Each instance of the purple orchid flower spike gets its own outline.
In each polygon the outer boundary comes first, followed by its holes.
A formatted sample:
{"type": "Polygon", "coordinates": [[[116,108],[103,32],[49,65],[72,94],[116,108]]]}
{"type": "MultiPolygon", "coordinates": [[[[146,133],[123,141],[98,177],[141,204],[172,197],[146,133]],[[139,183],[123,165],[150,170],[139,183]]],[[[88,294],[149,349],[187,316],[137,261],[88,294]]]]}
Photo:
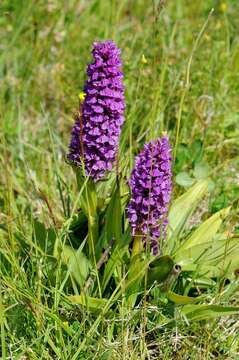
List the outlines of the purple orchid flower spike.
{"type": "Polygon", "coordinates": [[[138,235],[142,235],[144,240],[150,239],[152,251],[156,255],[159,249],[159,237],[165,237],[166,232],[168,208],[171,196],[172,182],[171,159],[171,150],[167,135],[162,137],[145,145],[143,149],[136,158],[135,165],[130,178],[129,183],[131,191],[131,198],[127,208],[127,214],[131,227],[133,236],[138,235]]]}
{"type": "Polygon", "coordinates": [[[68,160],[76,166],[81,166],[83,160],[86,173],[89,176],[96,182],[102,178],[107,171],[111,170],[117,154],[121,129],[124,119],[123,115],[125,106],[123,79],[121,68],[120,50],[116,46],[113,41],[105,41],[103,42],[94,42],[92,51],[94,62],[88,65],[87,71],[88,77],[84,88],[85,96],[81,108],[81,113],[77,118],[72,130],[71,141],[69,148],[68,160]]]}

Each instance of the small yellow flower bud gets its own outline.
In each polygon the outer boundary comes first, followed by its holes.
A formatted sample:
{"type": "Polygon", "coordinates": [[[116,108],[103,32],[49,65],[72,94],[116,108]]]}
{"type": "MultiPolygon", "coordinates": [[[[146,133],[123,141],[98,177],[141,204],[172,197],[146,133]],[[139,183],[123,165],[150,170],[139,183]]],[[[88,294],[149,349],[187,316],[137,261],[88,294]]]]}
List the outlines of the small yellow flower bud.
{"type": "Polygon", "coordinates": [[[86,94],[84,92],[80,92],[79,95],[79,99],[81,103],[84,101],[86,94]]]}
{"type": "Polygon", "coordinates": [[[145,56],[144,53],[141,58],[141,62],[144,64],[147,64],[148,62],[148,61],[145,56]]]}
{"type": "Polygon", "coordinates": [[[228,3],[222,2],[220,5],[220,10],[225,13],[226,12],[228,7],[227,4],[228,3]]]}

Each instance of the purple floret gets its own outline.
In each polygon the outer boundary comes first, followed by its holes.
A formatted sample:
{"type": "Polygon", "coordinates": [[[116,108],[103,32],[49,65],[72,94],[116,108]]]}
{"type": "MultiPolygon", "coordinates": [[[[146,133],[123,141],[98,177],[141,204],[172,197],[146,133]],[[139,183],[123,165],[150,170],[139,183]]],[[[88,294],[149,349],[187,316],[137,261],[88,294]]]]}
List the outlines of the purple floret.
{"type": "Polygon", "coordinates": [[[81,112],[82,130],[79,117],[77,118],[72,130],[71,142],[69,148],[68,160],[77,166],[81,166],[81,149],[83,149],[83,157],[86,174],[96,181],[100,180],[105,174],[105,172],[111,170],[116,157],[119,143],[119,137],[124,118],[123,114],[125,106],[124,95],[123,76],[121,69],[120,51],[116,46],[113,41],[107,41],[103,42],[94,42],[92,51],[94,62],[88,65],[87,71],[88,79],[85,84],[84,91],[86,95],[85,99],[82,105],[81,112]]]}
{"type": "Polygon", "coordinates": [[[127,208],[127,214],[131,227],[133,236],[138,235],[143,235],[144,239],[150,238],[152,249],[154,254],[157,254],[158,250],[158,239],[165,236],[167,221],[168,208],[171,196],[172,183],[171,160],[171,149],[167,136],[162,137],[145,145],[143,149],[136,158],[135,165],[130,178],[129,183],[131,191],[131,198],[127,208]]]}

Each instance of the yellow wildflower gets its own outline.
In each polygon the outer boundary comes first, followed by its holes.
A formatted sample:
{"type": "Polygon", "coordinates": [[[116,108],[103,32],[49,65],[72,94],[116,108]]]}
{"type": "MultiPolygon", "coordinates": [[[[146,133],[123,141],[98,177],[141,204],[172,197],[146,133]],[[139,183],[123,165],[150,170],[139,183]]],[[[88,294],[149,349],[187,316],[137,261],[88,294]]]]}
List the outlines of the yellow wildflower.
{"type": "Polygon", "coordinates": [[[81,103],[84,101],[86,94],[84,92],[80,92],[79,95],[79,99],[81,103]]]}
{"type": "Polygon", "coordinates": [[[227,11],[228,7],[226,2],[222,2],[220,5],[220,10],[225,13],[227,11]]]}
{"type": "Polygon", "coordinates": [[[144,64],[147,64],[148,62],[148,61],[145,56],[144,53],[141,58],[141,62],[144,64]]]}

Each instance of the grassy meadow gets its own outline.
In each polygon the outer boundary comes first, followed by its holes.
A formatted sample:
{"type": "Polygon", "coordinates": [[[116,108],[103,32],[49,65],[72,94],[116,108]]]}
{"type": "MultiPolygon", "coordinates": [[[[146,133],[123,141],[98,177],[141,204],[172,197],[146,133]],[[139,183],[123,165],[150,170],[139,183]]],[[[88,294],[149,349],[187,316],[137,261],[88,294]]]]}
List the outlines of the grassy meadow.
{"type": "MultiPolygon", "coordinates": [[[[230,212],[224,223],[224,231],[238,239],[239,233],[238,212],[239,187],[239,0],[199,0],[195,1],[123,0],[1,0],[0,5],[0,255],[0,322],[1,330],[0,351],[1,359],[37,360],[58,359],[67,360],[90,359],[104,360],[203,359],[239,359],[239,318],[236,314],[192,321],[185,316],[177,315],[178,307],[168,316],[164,310],[164,298],[157,302],[157,292],[152,295],[153,300],[149,305],[145,299],[134,308],[127,307],[124,292],[114,300],[113,280],[109,281],[108,300],[115,302],[109,311],[99,308],[94,312],[69,300],[69,295],[80,295],[80,286],[70,276],[63,259],[54,255],[54,245],[68,229],[67,221],[79,207],[79,194],[74,173],[66,160],[74,114],[78,107],[78,95],[82,90],[86,77],[85,68],[91,60],[92,43],[96,40],[113,39],[122,52],[126,103],[125,118],[120,141],[120,171],[126,179],[134,164],[134,158],[146,142],[167,132],[173,149],[173,199],[178,198],[199,180],[207,178],[210,190],[202,199],[187,224],[187,235],[203,221],[219,211],[230,206],[230,212]]],[[[238,261],[229,279],[222,276],[195,288],[205,304],[239,306],[239,248],[234,254],[238,261]]],[[[182,295],[192,294],[188,288],[182,295]]]]}

